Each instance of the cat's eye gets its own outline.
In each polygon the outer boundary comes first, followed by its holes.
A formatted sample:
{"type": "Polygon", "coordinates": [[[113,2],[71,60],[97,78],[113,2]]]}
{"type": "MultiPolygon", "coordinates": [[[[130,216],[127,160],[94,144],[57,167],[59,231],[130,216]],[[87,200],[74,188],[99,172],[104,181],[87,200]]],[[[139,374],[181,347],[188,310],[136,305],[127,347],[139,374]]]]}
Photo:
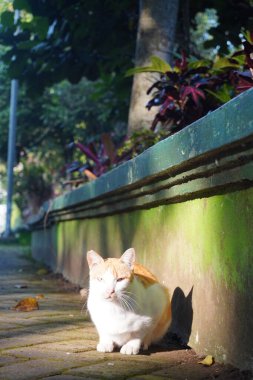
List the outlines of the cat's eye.
{"type": "Polygon", "coordinates": [[[124,280],[123,276],[122,278],[118,278],[117,281],[118,282],[120,282],[124,280]]]}
{"type": "Polygon", "coordinates": [[[98,277],[97,279],[98,281],[102,281],[102,277],[98,277]]]}

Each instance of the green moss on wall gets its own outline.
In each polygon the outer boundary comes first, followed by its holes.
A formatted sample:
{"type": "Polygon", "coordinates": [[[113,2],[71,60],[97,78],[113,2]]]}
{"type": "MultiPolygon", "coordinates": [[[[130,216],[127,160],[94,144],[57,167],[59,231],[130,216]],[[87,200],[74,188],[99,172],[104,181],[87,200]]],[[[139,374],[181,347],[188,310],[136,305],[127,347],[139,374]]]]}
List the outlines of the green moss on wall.
{"type": "Polygon", "coordinates": [[[145,210],[94,219],[63,222],[58,225],[57,234],[58,258],[70,259],[81,255],[83,264],[86,265],[85,254],[87,250],[93,249],[106,256],[118,256],[126,249],[131,246],[135,247],[139,261],[149,266],[157,273],[161,273],[166,282],[167,273],[164,268],[169,268],[170,273],[176,268],[180,268],[180,273],[177,273],[178,278],[203,276],[211,271],[215,279],[223,282],[227,287],[232,286],[241,292],[246,287],[253,273],[250,257],[252,255],[253,237],[253,189],[242,191],[170,205],[157,207],[149,210],[145,210]]]}

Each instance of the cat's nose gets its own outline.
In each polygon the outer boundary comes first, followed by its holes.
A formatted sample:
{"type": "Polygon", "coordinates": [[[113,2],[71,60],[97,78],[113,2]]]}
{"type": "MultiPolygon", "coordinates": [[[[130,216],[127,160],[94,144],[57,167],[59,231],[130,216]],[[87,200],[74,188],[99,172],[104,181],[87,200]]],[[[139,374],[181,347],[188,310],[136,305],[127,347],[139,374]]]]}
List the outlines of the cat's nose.
{"type": "Polygon", "coordinates": [[[107,291],[106,294],[106,298],[113,298],[114,294],[115,294],[115,290],[113,289],[111,289],[107,291]]]}

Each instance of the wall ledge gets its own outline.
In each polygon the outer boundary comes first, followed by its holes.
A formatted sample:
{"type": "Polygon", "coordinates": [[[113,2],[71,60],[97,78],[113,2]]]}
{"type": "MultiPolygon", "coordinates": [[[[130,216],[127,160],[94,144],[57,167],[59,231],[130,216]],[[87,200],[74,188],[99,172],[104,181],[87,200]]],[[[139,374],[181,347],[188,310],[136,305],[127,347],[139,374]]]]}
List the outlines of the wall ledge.
{"type": "Polygon", "coordinates": [[[253,183],[253,92],[252,89],[235,98],[221,107],[177,133],[171,136],[150,148],[137,157],[117,167],[99,178],[55,199],[50,203],[45,204],[38,214],[28,222],[33,229],[47,227],[60,221],[98,217],[112,214],[157,206],[163,204],[173,203],[251,187],[253,183]]]}

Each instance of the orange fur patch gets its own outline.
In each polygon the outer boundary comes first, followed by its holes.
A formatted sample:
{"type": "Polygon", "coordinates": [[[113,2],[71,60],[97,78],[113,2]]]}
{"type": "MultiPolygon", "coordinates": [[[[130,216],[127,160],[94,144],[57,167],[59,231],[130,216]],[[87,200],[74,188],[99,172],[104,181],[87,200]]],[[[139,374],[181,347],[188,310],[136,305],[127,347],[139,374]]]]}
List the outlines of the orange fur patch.
{"type": "Polygon", "coordinates": [[[108,258],[103,262],[91,269],[91,277],[94,278],[98,277],[102,277],[105,272],[109,269],[112,271],[113,275],[117,278],[130,278],[131,276],[131,270],[127,268],[127,266],[118,259],[116,258],[108,258]]]}
{"type": "Polygon", "coordinates": [[[157,339],[159,340],[162,336],[163,337],[167,330],[171,322],[171,316],[172,318],[171,310],[171,306],[169,293],[168,289],[164,287],[164,291],[165,291],[167,296],[168,302],[164,310],[162,315],[155,328],[153,331],[153,337],[155,338],[154,341],[157,339]]]}
{"type": "Polygon", "coordinates": [[[131,278],[134,276],[139,279],[139,280],[144,286],[146,288],[154,284],[159,282],[157,278],[145,267],[139,263],[135,263],[134,266],[133,271],[127,268],[125,264],[120,261],[120,259],[114,258],[108,258],[98,265],[93,268],[90,275],[94,278],[103,276],[104,272],[110,268],[113,274],[117,278],[131,278]]]}
{"type": "Polygon", "coordinates": [[[171,311],[171,305],[170,300],[169,293],[168,289],[164,287],[164,290],[166,294],[167,298],[167,303],[161,316],[153,330],[145,337],[143,344],[144,349],[148,349],[148,348],[152,343],[159,342],[162,337],[164,336],[168,329],[171,323],[172,316],[171,311]]]}
{"type": "Polygon", "coordinates": [[[158,279],[145,267],[140,264],[136,263],[135,262],[134,267],[133,274],[139,279],[146,288],[149,286],[153,285],[154,283],[158,283],[158,279]]]}

